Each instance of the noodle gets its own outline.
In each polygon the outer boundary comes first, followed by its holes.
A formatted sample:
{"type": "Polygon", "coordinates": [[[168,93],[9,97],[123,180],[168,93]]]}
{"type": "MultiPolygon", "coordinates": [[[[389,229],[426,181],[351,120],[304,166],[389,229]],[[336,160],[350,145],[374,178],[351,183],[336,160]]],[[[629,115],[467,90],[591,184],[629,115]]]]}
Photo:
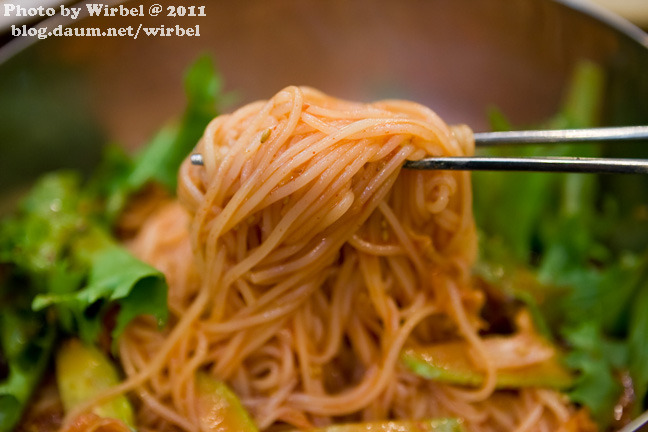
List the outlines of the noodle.
{"type": "Polygon", "coordinates": [[[128,379],[103,397],[130,390],[138,399],[138,423],[145,430],[198,430],[194,376],[199,369],[225,381],[235,390],[261,430],[270,430],[284,424],[299,428],[330,424],[337,421],[460,416],[472,430],[554,429],[572,416],[572,410],[551,390],[494,391],[497,371],[481,339],[483,294],[472,284],[470,272],[476,255],[476,234],[472,213],[470,177],[466,172],[400,170],[405,161],[431,156],[472,154],[472,135],[467,127],[449,127],[433,112],[417,103],[386,101],[365,105],[336,99],[309,88],[288,87],[267,101],[254,103],[212,120],[196,150],[203,155],[204,166],[194,166],[186,159],[179,173],[179,202],[168,203],[147,219],[129,246],[136,255],[165,272],[169,285],[170,324],[160,332],[152,319],[138,318],[120,339],[119,352],[128,379]],[[432,382],[414,375],[398,363],[404,345],[428,344],[448,340],[465,340],[486,378],[481,388],[470,390],[432,382]]]}

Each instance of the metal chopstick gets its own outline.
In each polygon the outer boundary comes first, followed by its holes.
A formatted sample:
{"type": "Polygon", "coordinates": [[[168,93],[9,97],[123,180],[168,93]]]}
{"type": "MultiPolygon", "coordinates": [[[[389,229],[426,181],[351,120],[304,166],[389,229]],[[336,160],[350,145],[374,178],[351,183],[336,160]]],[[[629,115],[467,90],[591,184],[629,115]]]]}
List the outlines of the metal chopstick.
{"type": "Polygon", "coordinates": [[[475,144],[479,147],[516,144],[524,145],[529,144],[560,143],[571,143],[601,141],[616,141],[648,139],[648,126],[625,126],[623,127],[610,127],[579,129],[551,130],[508,131],[500,132],[496,132],[474,133],[475,144]]]}
{"type": "MultiPolygon", "coordinates": [[[[491,157],[475,156],[473,157],[439,157],[406,162],[403,167],[408,169],[441,170],[457,170],[516,171],[586,173],[615,173],[644,174],[648,173],[648,160],[640,159],[628,159],[561,157],[491,157]]],[[[474,133],[476,147],[503,145],[512,145],[572,143],[600,141],[615,141],[648,139],[648,126],[629,126],[625,127],[615,127],[579,129],[522,131],[474,133]]],[[[191,163],[195,165],[203,165],[202,154],[191,154],[191,163]]]]}
{"type": "Polygon", "coordinates": [[[459,170],[482,171],[521,171],[544,172],[583,173],[614,173],[637,174],[648,174],[648,160],[640,159],[585,158],[581,157],[481,157],[447,157],[431,158],[414,161],[408,161],[404,164],[404,168],[426,170],[459,170]]]}
{"type": "Polygon", "coordinates": [[[637,432],[642,429],[642,427],[648,424],[648,411],[644,411],[642,414],[626,425],[622,428],[617,431],[619,432],[637,432]]]}

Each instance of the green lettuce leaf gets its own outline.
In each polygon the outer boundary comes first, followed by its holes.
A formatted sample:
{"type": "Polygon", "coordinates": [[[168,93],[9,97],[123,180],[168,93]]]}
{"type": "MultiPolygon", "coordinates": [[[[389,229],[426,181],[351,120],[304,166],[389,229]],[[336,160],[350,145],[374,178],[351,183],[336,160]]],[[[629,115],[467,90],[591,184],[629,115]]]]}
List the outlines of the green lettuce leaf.
{"type": "MultiPolygon", "coordinates": [[[[35,314],[28,309],[4,306],[0,310],[0,345],[3,359],[7,366],[7,376],[0,384],[0,432],[12,431],[19,420],[27,405],[34,389],[41,379],[53,350],[56,331],[54,325],[47,321],[44,314],[35,314]]],[[[12,285],[11,290],[21,289],[20,286],[12,285]]]]}
{"type": "MultiPolygon", "coordinates": [[[[623,390],[619,377],[629,371],[634,382],[637,399],[636,410],[643,410],[648,388],[648,350],[645,343],[648,338],[648,320],[644,317],[648,306],[648,254],[634,243],[619,235],[619,227],[628,226],[622,210],[630,208],[609,187],[615,184],[603,176],[575,174],[511,173],[474,173],[475,216],[481,231],[480,269],[499,266],[506,276],[498,281],[503,284],[517,272],[528,272],[537,282],[523,286],[535,300],[537,307],[555,338],[568,350],[567,364],[579,374],[575,384],[568,394],[573,401],[587,407],[603,430],[613,421],[613,410],[623,390]]],[[[581,62],[576,68],[559,113],[548,121],[533,128],[583,128],[597,126],[602,105],[605,80],[601,68],[589,62],[581,62]]],[[[506,156],[599,156],[603,154],[601,146],[592,144],[492,149],[487,154],[506,156]]],[[[494,109],[489,113],[494,130],[516,129],[502,113],[494,109]]]]}
{"type": "Polygon", "coordinates": [[[135,166],[129,177],[129,184],[137,188],[152,180],[157,181],[173,192],[177,185],[177,176],[178,168],[200,139],[208,123],[219,114],[216,106],[220,106],[223,83],[209,56],[202,56],[190,67],[185,77],[185,90],[187,97],[187,107],[181,120],[177,126],[168,126],[162,129],[140,155],[136,159],[135,166]]]}
{"type": "Polygon", "coordinates": [[[152,315],[161,325],[167,318],[167,287],[161,272],[135,258],[111,236],[112,225],[131,197],[150,184],[160,185],[174,194],[178,167],[200,138],[208,122],[218,114],[216,106],[223,102],[221,94],[222,82],[210,59],[202,56],[188,71],[185,82],[188,105],[180,121],[164,127],[134,159],[115,144],[106,147],[103,160],[88,182],[83,182],[78,172],[59,172],[43,176],[22,201],[15,215],[0,221],[0,369],[7,376],[0,378],[0,432],[13,429],[40,380],[51,357],[55,338],[65,334],[78,335],[87,342],[95,342],[106,323],[108,314],[114,319],[112,338],[114,344],[130,321],[140,315],[152,315]]]}
{"type": "Polygon", "coordinates": [[[590,320],[571,328],[563,328],[563,335],[572,348],[565,360],[567,365],[580,372],[574,388],[568,393],[572,401],[583,404],[588,407],[593,418],[601,425],[609,425],[613,418],[614,412],[613,408],[621,396],[623,389],[621,384],[613,372],[619,369],[627,362],[627,347],[624,343],[607,339],[594,321],[590,320]]]}
{"type": "Polygon", "coordinates": [[[39,294],[34,298],[33,307],[36,312],[54,304],[58,311],[69,312],[74,318],[76,328],[66,328],[70,333],[78,332],[82,339],[88,342],[96,341],[103,324],[102,319],[108,309],[112,306],[118,306],[116,325],[112,332],[113,340],[116,342],[128,323],[138,315],[149,314],[155,316],[160,326],[165,322],[167,315],[167,287],[162,273],[137,259],[100,229],[94,227],[76,240],[73,249],[72,260],[80,266],[87,269],[87,279],[84,285],[72,292],[39,294]]]}
{"type": "Polygon", "coordinates": [[[140,314],[152,314],[162,323],[166,317],[166,286],[163,275],[157,270],[135,258],[109,234],[105,228],[95,220],[89,211],[93,206],[84,199],[79,178],[74,173],[63,173],[46,175],[34,188],[25,200],[18,218],[11,220],[6,231],[12,236],[2,255],[34,280],[38,292],[33,301],[34,310],[39,311],[53,304],[61,318],[60,325],[69,333],[79,333],[87,343],[97,339],[106,312],[113,307],[117,307],[117,324],[113,332],[114,339],[118,338],[128,322],[140,314]]]}
{"type": "Polygon", "coordinates": [[[222,92],[223,82],[210,57],[204,56],[198,59],[188,70],[185,76],[185,91],[187,98],[187,106],[180,121],[165,125],[138,154],[132,159],[117,145],[108,146],[105,153],[102,164],[91,181],[91,188],[97,196],[104,200],[107,219],[110,223],[122,211],[130,196],[148,184],[155,183],[162,186],[171,194],[175,193],[178,168],[200,139],[208,123],[219,114],[219,108],[229,97],[222,92]]]}
{"type": "Polygon", "coordinates": [[[630,373],[633,381],[635,396],[638,402],[634,408],[634,416],[639,415],[645,406],[648,392],[648,312],[648,283],[644,277],[641,283],[640,288],[634,297],[630,313],[629,331],[628,338],[628,364],[630,373]]]}
{"type": "MultiPolygon", "coordinates": [[[[489,243],[493,240],[506,245],[513,258],[521,264],[535,263],[552,241],[542,231],[543,227],[551,226],[565,217],[563,209],[583,209],[582,214],[593,205],[593,199],[597,191],[598,177],[578,174],[487,172],[474,172],[473,177],[475,218],[478,226],[486,238],[482,243],[483,253],[488,254],[489,243]],[[511,223],[511,215],[515,216],[515,223],[511,223]]],[[[589,62],[581,62],[575,70],[559,114],[543,123],[532,127],[541,129],[574,128],[594,127],[598,121],[603,97],[604,77],[601,68],[589,62]]],[[[515,146],[479,150],[484,155],[505,157],[560,156],[596,156],[600,154],[600,145],[576,144],[575,145],[515,146]]],[[[489,114],[493,130],[508,130],[515,129],[505,115],[492,107],[489,114]]]]}

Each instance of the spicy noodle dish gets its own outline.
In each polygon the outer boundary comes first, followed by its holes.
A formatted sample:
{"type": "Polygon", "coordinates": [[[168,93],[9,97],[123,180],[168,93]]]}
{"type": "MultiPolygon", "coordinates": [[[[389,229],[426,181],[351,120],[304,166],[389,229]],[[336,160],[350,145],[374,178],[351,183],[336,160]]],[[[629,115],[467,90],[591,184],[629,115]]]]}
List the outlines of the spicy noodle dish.
{"type": "MultiPolygon", "coordinates": [[[[38,181],[13,216],[2,221],[0,251],[2,380],[0,387],[0,429],[34,431],[464,431],[587,431],[619,426],[642,410],[647,381],[637,364],[645,355],[629,340],[626,345],[609,337],[608,325],[590,312],[605,300],[609,283],[629,286],[627,298],[639,288],[642,258],[617,263],[583,218],[596,183],[594,176],[538,175],[491,174],[475,175],[459,171],[417,171],[402,169],[404,161],[428,157],[472,155],[475,149],[470,128],[448,125],[429,108],[407,101],[350,102],[307,87],[287,87],[267,100],[251,103],[227,114],[216,115],[217,80],[209,60],[200,59],[187,74],[189,106],[180,122],[167,126],[135,157],[109,146],[102,164],[88,180],[71,171],[48,174],[38,181]],[[532,189],[548,208],[496,216],[491,213],[511,210],[532,189]],[[565,216],[551,208],[567,190],[583,205],[565,216]],[[554,213],[550,227],[527,222],[545,211],[554,213]],[[503,220],[517,226],[514,236],[492,228],[503,220]],[[599,296],[573,309],[586,287],[599,296]],[[203,165],[191,165],[192,150],[202,155],[203,165]]],[[[589,127],[597,115],[574,116],[579,91],[597,94],[602,78],[594,65],[586,64],[576,71],[571,96],[560,115],[544,126],[589,127]]],[[[605,317],[633,336],[642,323],[630,304],[605,317]],[[630,313],[624,325],[613,321],[630,313]]]]}

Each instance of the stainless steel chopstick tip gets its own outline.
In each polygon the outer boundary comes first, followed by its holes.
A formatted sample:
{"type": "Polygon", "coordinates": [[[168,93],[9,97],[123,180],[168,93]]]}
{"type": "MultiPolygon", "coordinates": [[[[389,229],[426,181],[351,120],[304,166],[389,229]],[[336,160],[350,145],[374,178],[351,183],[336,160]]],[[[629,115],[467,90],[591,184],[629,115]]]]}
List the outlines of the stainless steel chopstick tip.
{"type": "Polygon", "coordinates": [[[194,165],[200,166],[204,165],[204,163],[203,158],[201,154],[193,153],[195,154],[191,154],[190,159],[191,164],[194,165]]]}

